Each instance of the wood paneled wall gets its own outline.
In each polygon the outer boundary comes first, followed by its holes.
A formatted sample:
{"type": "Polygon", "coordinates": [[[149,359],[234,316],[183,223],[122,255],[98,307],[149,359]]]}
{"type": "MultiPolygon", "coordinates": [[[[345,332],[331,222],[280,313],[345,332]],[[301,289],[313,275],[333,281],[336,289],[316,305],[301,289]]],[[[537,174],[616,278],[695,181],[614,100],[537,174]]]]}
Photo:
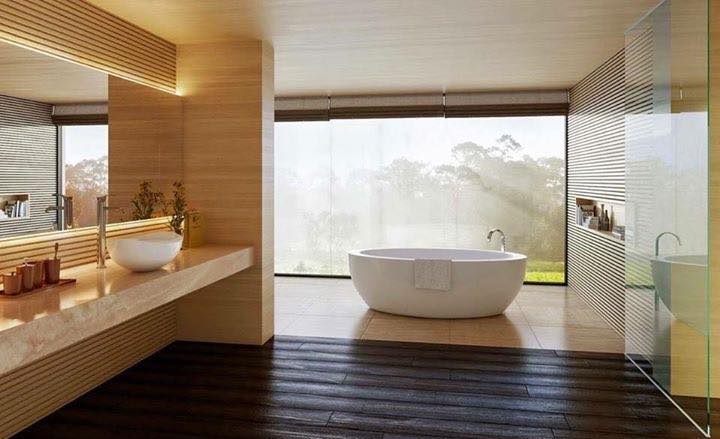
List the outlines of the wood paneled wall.
{"type": "Polygon", "coordinates": [[[172,193],[172,183],[177,180],[182,180],[182,162],[183,106],[181,97],[111,76],[108,80],[109,160],[109,203],[111,207],[118,208],[108,212],[112,221],[130,220],[130,201],[138,189],[139,184],[144,180],[151,180],[155,188],[161,190],[169,197],[172,193]]]}
{"type": "Polygon", "coordinates": [[[71,347],[39,360],[27,366],[0,376],[0,437],[9,437],[131,366],[169,344],[175,339],[176,327],[175,304],[170,303],[82,341],[71,347]]]}
{"type": "Polygon", "coordinates": [[[568,118],[568,175],[567,202],[569,223],[568,236],[568,286],[590,304],[615,329],[621,333],[625,331],[624,243],[596,234],[575,225],[576,207],[576,197],[610,201],[620,205],[625,201],[624,110],[624,51],[620,51],[604,63],[570,90],[570,108],[568,118]]]}
{"type": "Polygon", "coordinates": [[[274,113],[273,80],[273,48],[260,41],[235,42],[186,45],[178,47],[178,88],[184,102],[183,173],[190,204],[204,213],[207,221],[207,239],[212,242],[250,245],[255,248],[255,267],[180,299],[178,306],[178,333],[179,339],[257,344],[262,343],[273,335],[273,127],[274,113]]]}
{"type": "Polygon", "coordinates": [[[56,204],[57,200],[52,194],[57,193],[57,129],[51,120],[52,106],[48,104],[0,95],[0,172],[0,194],[28,193],[30,197],[29,206],[29,217],[9,220],[0,220],[0,238],[19,235],[34,232],[51,230],[57,221],[57,214],[53,212],[46,213],[45,208],[56,204]]]}
{"type": "Polygon", "coordinates": [[[83,0],[0,0],[0,39],[81,64],[121,77],[170,92],[175,92],[176,76],[176,46],[83,0]]]}

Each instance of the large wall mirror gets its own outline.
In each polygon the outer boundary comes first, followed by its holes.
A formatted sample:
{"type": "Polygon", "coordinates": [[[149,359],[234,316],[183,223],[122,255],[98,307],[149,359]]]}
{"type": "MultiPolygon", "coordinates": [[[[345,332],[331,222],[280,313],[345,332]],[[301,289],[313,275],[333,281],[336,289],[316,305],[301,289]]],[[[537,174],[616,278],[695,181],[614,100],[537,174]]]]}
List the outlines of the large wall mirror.
{"type": "Polygon", "coordinates": [[[110,217],[111,223],[140,219],[132,211],[131,201],[141,182],[150,181],[154,191],[172,192],[172,182],[180,178],[181,161],[182,107],[180,97],[105,74],[99,71],[0,41],[0,239],[50,231],[75,229],[97,225],[96,198],[107,194],[113,209],[110,217]]]}

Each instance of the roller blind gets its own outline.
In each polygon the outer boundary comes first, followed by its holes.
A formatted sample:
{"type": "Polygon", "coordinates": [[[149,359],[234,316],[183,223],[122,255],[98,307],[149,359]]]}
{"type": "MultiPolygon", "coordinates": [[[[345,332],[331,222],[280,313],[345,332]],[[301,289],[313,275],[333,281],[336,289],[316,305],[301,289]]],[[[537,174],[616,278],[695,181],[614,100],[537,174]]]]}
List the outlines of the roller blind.
{"type": "Polygon", "coordinates": [[[52,120],[55,125],[101,125],[108,124],[108,108],[107,104],[71,104],[67,105],[54,105],[52,113],[52,120]]]}
{"type": "Polygon", "coordinates": [[[566,90],[551,90],[551,91],[467,93],[386,95],[276,98],[275,121],[304,121],[338,119],[369,118],[434,117],[475,117],[553,115],[566,115],[568,110],[568,99],[566,90]]]}
{"type": "Polygon", "coordinates": [[[330,98],[330,119],[376,118],[419,117],[443,117],[443,94],[417,94],[415,95],[356,96],[339,96],[330,98]]]}
{"type": "Polygon", "coordinates": [[[275,98],[275,121],[314,121],[329,120],[329,97],[300,97],[298,98],[275,98]]]}
{"type": "Polygon", "coordinates": [[[560,115],[567,114],[568,108],[568,96],[565,90],[558,91],[505,92],[467,93],[447,93],[445,100],[445,117],[472,117],[495,116],[521,116],[544,115],[560,115]]]}

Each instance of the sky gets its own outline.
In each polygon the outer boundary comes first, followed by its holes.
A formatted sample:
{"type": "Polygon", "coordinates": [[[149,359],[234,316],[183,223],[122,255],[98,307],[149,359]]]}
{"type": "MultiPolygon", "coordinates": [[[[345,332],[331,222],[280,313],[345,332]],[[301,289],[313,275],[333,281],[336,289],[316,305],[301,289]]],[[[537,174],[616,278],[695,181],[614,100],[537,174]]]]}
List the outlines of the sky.
{"type": "Polygon", "coordinates": [[[90,125],[88,126],[64,126],[62,134],[63,136],[63,147],[66,164],[75,164],[85,159],[96,159],[108,154],[108,125],[90,125]]]}

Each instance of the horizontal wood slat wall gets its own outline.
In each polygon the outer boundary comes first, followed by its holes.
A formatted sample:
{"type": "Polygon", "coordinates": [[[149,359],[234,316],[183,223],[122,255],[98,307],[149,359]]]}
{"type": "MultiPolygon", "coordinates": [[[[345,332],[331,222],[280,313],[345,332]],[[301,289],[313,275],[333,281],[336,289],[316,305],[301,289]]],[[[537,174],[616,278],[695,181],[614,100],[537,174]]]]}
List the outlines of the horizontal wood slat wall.
{"type": "Polygon", "coordinates": [[[568,122],[568,165],[567,212],[569,225],[568,236],[568,286],[588,303],[615,329],[621,333],[625,331],[625,298],[624,279],[625,268],[624,243],[593,233],[576,225],[576,198],[588,198],[624,204],[625,196],[624,105],[624,51],[620,51],[571,89],[568,122]]]}
{"type": "Polygon", "coordinates": [[[29,193],[29,217],[24,218],[0,220],[0,238],[52,229],[57,220],[57,214],[53,212],[46,213],[45,208],[56,204],[56,199],[51,195],[57,192],[57,129],[51,120],[52,106],[48,104],[12,97],[0,95],[0,171],[0,195],[29,193]]]}
{"type": "Polygon", "coordinates": [[[174,341],[176,333],[175,303],[170,303],[85,340],[22,368],[0,376],[0,437],[8,437],[61,407],[174,341]]]}
{"type": "Polygon", "coordinates": [[[176,92],[176,46],[83,0],[0,0],[0,39],[87,66],[169,92],[176,92]]]}
{"type": "MultiPolygon", "coordinates": [[[[46,258],[52,256],[56,241],[60,246],[59,256],[62,260],[62,269],[97,261],[96,259],[97,227],[88,227],[79,229],[35,234],[24,237],[0,239],[0,272],[6,271],[23,262],[24,257],[29,260],[46,258]]],[[[126,236],[160,230],[168,230],[168,217],[121,223],[109,224],[107,230],[108,238],[126,236]]]]}
{"type": "MultiPolygon", "coordinates": [[[[628,231],[644,229],[649,230],[654,229],[648,220],[657,214],[656,196],[653,195],[654,188],[646,182],[655,180],[650,173],[654,172],[641,157],[653,157],[652,149],[656,146],[652,140],[654,128],[652,124],[654,68],[653,63],[654,41],[652,27],[649,27],[625,45],[625,136],[628,154],[626,184],[632,197],[633,223],[628,231]]],[[[652,248],[654,241],[639,242],[636,234],[633,239],[635,246],[627,246],[625,254],[626,271],[625,282],[627,295],[626,302],[626,339],[633,354],[641,354],[650,359],[656,349],[656,331],[655,290],[651,269],[652,263],[647,256],[636,249],[652,248]]]]}

